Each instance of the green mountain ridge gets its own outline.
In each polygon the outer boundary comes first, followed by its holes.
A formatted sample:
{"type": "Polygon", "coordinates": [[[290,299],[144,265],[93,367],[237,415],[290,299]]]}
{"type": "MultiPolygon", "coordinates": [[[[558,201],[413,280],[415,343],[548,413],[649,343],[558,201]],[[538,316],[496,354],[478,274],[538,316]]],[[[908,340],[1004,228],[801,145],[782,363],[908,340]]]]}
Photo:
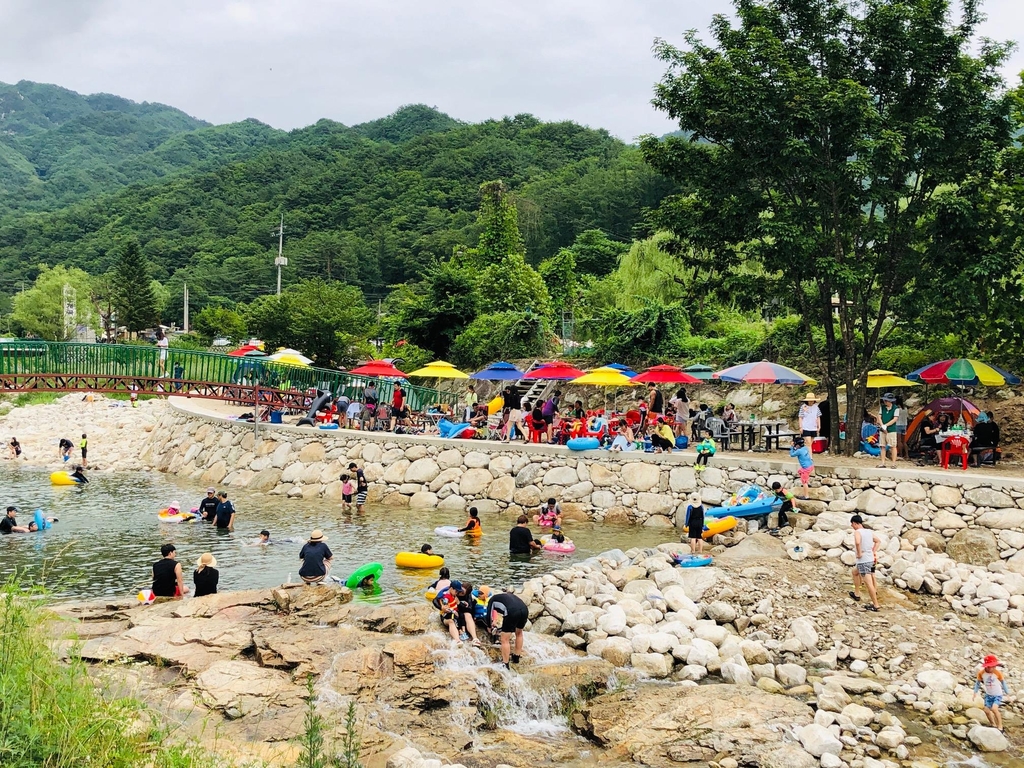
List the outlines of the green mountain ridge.
{"type": "MultiPolygon", "coordinates": [[[[638,151],[607,133],[568,122],[545,123],[527,114],[470,125],[426,105],[408,105],[383,118],[349,127],[328,119],[286,133],[254,120],[220,126],[202,125],[166,134],[179,111],[150,104],[144,118],[137,114],[143,106],[127,102],[127,111],[88,111],[64,89],[47,92],[36,108],[52,125],[36,120],[24,137],[5,135],[0,143],[0,173],[19,182],[0,186],[0,292],[11,292],[19,282],[33,280],[41,264],[75,266],[97,276],[111,270],[116,248],[128,237],[136,238],[173,304],[186,280],[195,306],[249,301],[274,283],[275,227],[285,214],[286,284],[310,277],[347,280],[373,296],[421,276],[430,263],[477,243],[480,183],[501,179],[515,196],[528,257],[534,264],[570,243],[583,230],[600,229],[626,241],[646,208],[656,205],[672,186],[643,163],[638,151]]],[[[123,107],[121,99],[95,102],[123,107]]]]}

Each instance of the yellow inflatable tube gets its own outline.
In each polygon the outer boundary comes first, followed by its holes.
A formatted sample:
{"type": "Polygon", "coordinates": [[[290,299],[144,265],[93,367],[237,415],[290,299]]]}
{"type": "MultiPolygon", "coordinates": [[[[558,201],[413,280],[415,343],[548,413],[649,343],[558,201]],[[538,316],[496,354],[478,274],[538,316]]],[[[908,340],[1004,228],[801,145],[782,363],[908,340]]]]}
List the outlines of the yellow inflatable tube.
{"type": "Polygon", "coordinates": [[[55,471],[50,476],[50,480],[53,485],[64,486],[71,486],[79,484],[77,480],[71,476],[71,474],[66,471],[55,471]]]}
{"type": "Polygon", "coordinates": [[[726,517],[718,518],[709,517],[705,518],[705,528],[701,538],[709,539],[718,534],[734,529],[737,524],[737,519],[731,515],[726,517]]]}
{"type": "Polygon", "coordinates": [[[429,555],[421,553],[409,552],[401,552],[396,554],[395,559],[396,566],[405,568],[422,569],[429,569],[442,567],[444,563],[443,557],[436,555],[429,555]]]}

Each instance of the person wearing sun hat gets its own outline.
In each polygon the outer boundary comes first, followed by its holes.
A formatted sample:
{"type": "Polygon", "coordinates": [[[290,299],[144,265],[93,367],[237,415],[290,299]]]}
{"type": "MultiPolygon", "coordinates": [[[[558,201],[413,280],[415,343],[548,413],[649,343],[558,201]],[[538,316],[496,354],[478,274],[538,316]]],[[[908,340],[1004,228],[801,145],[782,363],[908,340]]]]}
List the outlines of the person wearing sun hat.
{"type": "Polygon", "coordinates": [[[316,584],[324,581],[331,567],[333,554],[326,543],[327,537],[318,529],[314,529],[308,541],[300,550],[299,557],[303,563],[299,571],[299,575],[306,584],[316,584]]]}
{"type": "Polygon", "coordinates": [[[821,412],[816,395],[809,392],[804,398],[799,410],[798,418],[801,434],[808,446],[809,451],[813,454],[813,441],[820,434],[821,424],[821,412]]]}
{"type": "Polygon", "coordinates": [[[200,557],[193,575],[195,587],[194,596],[199,597],[211,594],[216,594],[219,581],[219,572],[217,569],[217,562],[212,553],[207,552],[200,557]]]}
{"type": "Polygon", "coordinates": [[[997,668],[1001,665],[996,655],[989,654],[984,657],[982,664],[982,669],[978,671],[974,687],[974,693],[977,694],[981,688],[984,688],[984,698],[983,707],[990,726],[1002,731],[1003,727],[1000,706],[1005,696],[1010,694],[1002,672],[997,668]]]}

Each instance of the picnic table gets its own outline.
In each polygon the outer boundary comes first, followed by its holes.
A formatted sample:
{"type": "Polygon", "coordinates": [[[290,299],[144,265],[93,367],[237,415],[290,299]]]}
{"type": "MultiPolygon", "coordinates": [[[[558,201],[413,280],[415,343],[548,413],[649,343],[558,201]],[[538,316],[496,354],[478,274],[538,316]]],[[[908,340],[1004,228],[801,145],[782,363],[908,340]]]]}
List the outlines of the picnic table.
{"type": "Polygon", "coordinates": [[[779,419],[768,419],[756,420],[741,420],[733,424],[733,431],[740,435],[740,450],[746,450],[749,443],[749,450],[771,450],[773,441],[777,450],[779,446],[779,442],[782,437],[791,436],[796,433],[788,431],[788,421],[779,419]]]}

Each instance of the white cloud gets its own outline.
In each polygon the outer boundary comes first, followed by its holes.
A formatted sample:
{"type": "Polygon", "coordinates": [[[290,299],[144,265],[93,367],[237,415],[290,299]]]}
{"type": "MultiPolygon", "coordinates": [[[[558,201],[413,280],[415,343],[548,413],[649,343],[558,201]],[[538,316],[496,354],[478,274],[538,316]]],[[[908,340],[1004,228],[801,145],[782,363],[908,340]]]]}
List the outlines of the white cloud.
{"type": "MultiPolygon", "coordinates": [[[[713,13],[729,11],[729,0],[696,3],[685,0],[521,0],[515,3],[395,0],[145,0],[6,0],[0,6],[0,25],[6,41],[0,52],[0,81],[25,79],[55,83],[82,92],[106,91],[134,99],[164,102],[216,123],[255,117],[278,127],[295,128],[326,117],[350,124],[381,117],[405,103],[423,102],[469,121],[527,112],[547,120],[568,119],[607,129],[628,140],[644,132],[662,133],[674,127],[649,104],[653,86],[664,70],[649,52],[655,36],[677,41],[687,28],[707,29],[713,13]]],[[[988,0],[987,35],[1004,38],[1024,20],[1021,0],[988,0]]],[[[1009,71],[1024,69],[1024,59],[1019,51],[1009,71]]]]}

